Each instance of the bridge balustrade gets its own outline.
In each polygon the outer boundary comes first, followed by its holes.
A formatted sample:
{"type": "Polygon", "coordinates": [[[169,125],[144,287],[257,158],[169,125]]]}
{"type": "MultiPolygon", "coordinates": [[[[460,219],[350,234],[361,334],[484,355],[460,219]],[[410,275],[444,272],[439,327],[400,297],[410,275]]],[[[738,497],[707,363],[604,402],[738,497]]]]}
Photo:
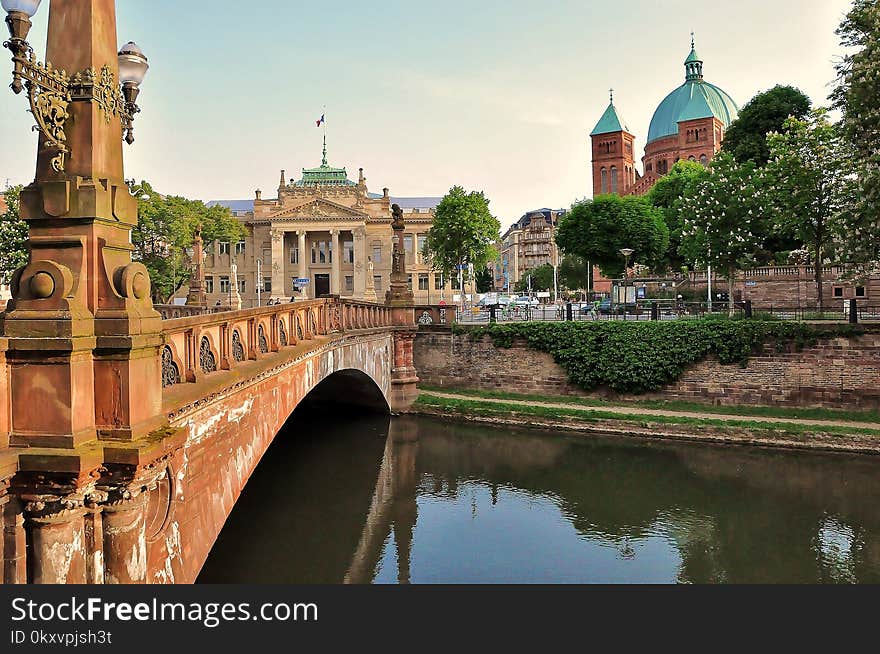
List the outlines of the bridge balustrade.
{"type": "Polygon", "coordinates": [[[162,344],[163,389],[182,383],[196,383],[209,374],[231,369],[248,361],[254,361],[287,348],[333,334],[362,329],[380,329],[392,326],[392,314],[387,307],[373,303],[333,298],[325,298],[316,300],[269,306],[246,310],[211,313],[204,312],[163,321],[162,344]]]}

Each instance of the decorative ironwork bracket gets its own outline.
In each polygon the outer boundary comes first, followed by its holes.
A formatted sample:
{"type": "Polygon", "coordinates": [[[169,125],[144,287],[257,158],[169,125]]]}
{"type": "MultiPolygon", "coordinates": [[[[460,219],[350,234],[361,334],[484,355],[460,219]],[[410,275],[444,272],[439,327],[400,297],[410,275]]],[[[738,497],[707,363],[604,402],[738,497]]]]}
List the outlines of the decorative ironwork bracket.
{"type": "Polygon", "coordinates": [[[11,89],[17,94],[27,91],[31,111],[37,124],[32,128],[44,136],[43,147],[58,153],[51,161],[52,170],[59,173],[64,171],[66,157],[70,152],[65,131],[66,123],[70,115],[68,109],[71,102],[93,102],[99,106],[108,124],[114,116],[120,118],[125,141],[131,145],[134,141],[133,128],[134,116],[141,111],[134,101],[137,94],[133,92],[131,101],[127,100],[110,67],[105,65],[100,72],[92,68],[78,73],[71,79],[65,71],[55,69],[50,62],[43,63],[37,60],[33,49],[25,40],[13,38],[4,42],[3,46],[11,51],[14,68],[11,89]]]}

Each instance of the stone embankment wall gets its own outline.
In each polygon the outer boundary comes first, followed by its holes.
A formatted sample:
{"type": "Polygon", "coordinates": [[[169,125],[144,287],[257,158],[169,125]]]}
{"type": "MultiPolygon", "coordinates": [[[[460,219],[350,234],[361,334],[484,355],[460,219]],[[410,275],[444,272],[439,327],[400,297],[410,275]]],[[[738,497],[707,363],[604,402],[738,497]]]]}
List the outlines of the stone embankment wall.
{"type": "Polygon", "coordinates": [[[422,385],[455,389],[469,389],[541,395],[571,395],[631,399],[660,399],[696,401],[719,405],[736,405],[740,404],[865,409],[880,409],[880,332],[854,337],[840,337],[822,340],[814,346],[778,352],[775,343],[768,344],[742,368],[738,365],[722,365],[712,356],[686,370],[680,379],[657,392],[644,395],[620,395],[601,389],[588,393],[569,383],[566,372],[555,363],[551,355],[529,348],[524,341],[516,341],[511,349],[496,348],[489,336],[473,342],[468,334],[453,335],[451,329],[431,328],[419,332],[414,344],[414,360],[422,385]]]}

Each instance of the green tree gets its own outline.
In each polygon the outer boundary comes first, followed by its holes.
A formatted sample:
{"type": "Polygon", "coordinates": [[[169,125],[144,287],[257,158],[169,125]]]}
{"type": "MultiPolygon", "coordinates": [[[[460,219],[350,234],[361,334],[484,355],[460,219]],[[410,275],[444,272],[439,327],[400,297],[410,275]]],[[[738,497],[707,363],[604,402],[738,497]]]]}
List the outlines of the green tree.
{"type": "Polygon", "coordinates": [[[728,281],[731,315],[734,310],[734,287],[737,271],[755,266],[755,252],[760,249],[766,237],[767,223],[761,203],[761,191],[764,179],[752,161],[740,164],[728,153],[721,152],[711,163],[709,176],[688,188],[681,206],[684,223],[680,251],[688,260],[723,271],[728,281]]]}
{"type": "Polygon", "coordinates": [[[664,220],[669,232],[669,245],[661,263],[666,269],[679,270],[686,262],[679,252],[681,244],[681,235],[684,224],[681,209],[681,203],[687,189],[701,180],[706,178],[709,173],[702,164],[690,161],[681,160],[675,163],[668,174],[659,179],[648,194],[647,199],[655,207],[663,212],[664,220]]]}
{"type": "Polygon", "coordinates": [[[217,206],[208,208],[203,202],[175,196],[165,196],[158,193],[146,182],[130,185],[132,193],[138,198],[138,223],[133,231],[134,259],[143,263],[149,270],[153,288],[153,299],[155,303],[166,303],[189,277],[191,262],[185,250],[192,245],[196,231],[200,229],[204,241],[209,247],[215,240],[234,243],[246,237],[246,229],[242,223],[235,219],[227,208],[217,206]]]}
{"type": "Polygon", "coordinates": [[[20,216],[20,198],[21,186],[16,186],[8,189],[4,194],[7,207],[6,211],[0,215],[0,278],[4,284],[8,284],[14,272],[28,263],[29,255],[28,236],[29,236],[27,223],[20,216]]]}
{"type": "Polygon", "coordinates": [[[664,221],[663,213],[641,197],[622,197],[615,195],[605,195],[577,203],[561,218],[556,237],[556,241],[566,254],[574,254],[597,265],[606,277],[615,277],[623,274],[625,261],[620,251],[626,247],[635,251],[630,263],[654,265],[659,262],[666,250],[669,240],[669,231],[664,221]]]}
{"type": "Polygon", "coordinates": [[[490,214],[489,202],[482,192],[466,192],[461,186],[454,186],[437,206],[431,228],[427,234],[425,249],[435,271],[441,272],[446,279],[457,278],[459,266],[473,265],[474,270],[483,270],[491,260],[499,255],[492,244],[498,240],[500,232],[500,222],[490,214]]]}
{"type": "Polygon", "coordinates": [[[739,162],[751,161],[760,167],[765,165],[770,157],[769,150],[766,139],[768,133],[782,131],[783,124],[789,117],[804,118],[810,111],[811,101],[803,92],[792,86],[778,85],[771,89],[758,94],[743,107],[737,119],[731,124],[724,137],[723,150],[730,153],[739,162]]]}
{"type": "Polygon", "coordinates": [[[514,290],[518,293],[523,293],[528,291],[529,287],[529,278],[531,278],[531,289],[533,292],[544,291],[552,291],[554,284],[554,270],[552,264],[544,264],[533,269],[524,271],[521,278],[515,285],[514,290]]]}
{"type": "Polygon", "coordinates": [[[590,290],[591,274],[589,263],[584,258],[577,255],[565,255],[560,261],[558,273],[558,282],[565,288],[569,290],[590,290]]]}
{"type": "Polygon", "coordinates": [[[880,15],[880,2],[876,0],[854,0],[852,7],[837,31],[843,46],[849,50],[837,66],[837,84],[832,96],[835,108],[842,110],[843,136],[852,148],[858,181],[857,197],[850,232],[844,243],[846,258],[850,263],[875,265],[880,258],[880,128],[880,15]]]}
{"type": "Polygon", "coordinates": [[[767,138],[771,159],[766,168],[765,208],[774,214],[776,228],[805,244],[810,253],[819,302],[819,310],[823,310],[823,268],[828,257],[834,255],[834,244],[849,239],[853,225],[853,209],[855,194],[851,152],[841,134],[840,129],[829,121],[826,110],[820,109],[810,113],[805,120],[791,118],[784,124],[785,132],[771,133],[767,138]]]}
{"type": "Polygon", "coordinates": [[[475,273],[475,279],[476,289],[478,293],[486,293],[492,291],[494,287],[494,278],[492,272],[489,268],[485,268],[475,273]]]}

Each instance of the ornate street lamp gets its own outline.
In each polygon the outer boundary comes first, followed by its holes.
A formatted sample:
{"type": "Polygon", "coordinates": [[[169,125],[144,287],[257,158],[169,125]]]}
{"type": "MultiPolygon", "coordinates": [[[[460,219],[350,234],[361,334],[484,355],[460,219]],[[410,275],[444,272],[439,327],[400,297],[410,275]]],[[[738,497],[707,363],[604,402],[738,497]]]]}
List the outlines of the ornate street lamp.
{"type": "Polygon", "coordinates": [[[139,89],[148,68],[147,60],[140,48],[130,41],[119,53],[120,80],[118,84],[110,67],[105,65],[99,72],[93,68],[76,72],[71,78],[67,71],[55,69],[51,62],[39,62],[27,38],[32,26],[31,19],[39,8],[41,0],[0,0],[0,4],[7,14],[5,19],[11,38],[2,45],[11,51],[14,67],[11,88],[16,95],[26,90],[36,124],[35,129],[43,135],[45,148],[58,154],[51,159],[51,167],[56,173],[64,172],[66,156],[71,153],[65,128],[69,116],[68,107],[72,101],[88,101],[96,103],[103,111],[106,121],[117,115],[122,122],[124,138],[130,145],[133,141],[133,118],[140,110],[136,104],[139,89]]]}
{"type": "Polygon", "coordinates": [[[628,295],[629,261],[630,257],[634,254],[634,250],[629,248],[624,248],[619,251],[625,257],[624,282],[624,291],[623,312],[624,320],[626,320],[626,315],[628,295]]]}

